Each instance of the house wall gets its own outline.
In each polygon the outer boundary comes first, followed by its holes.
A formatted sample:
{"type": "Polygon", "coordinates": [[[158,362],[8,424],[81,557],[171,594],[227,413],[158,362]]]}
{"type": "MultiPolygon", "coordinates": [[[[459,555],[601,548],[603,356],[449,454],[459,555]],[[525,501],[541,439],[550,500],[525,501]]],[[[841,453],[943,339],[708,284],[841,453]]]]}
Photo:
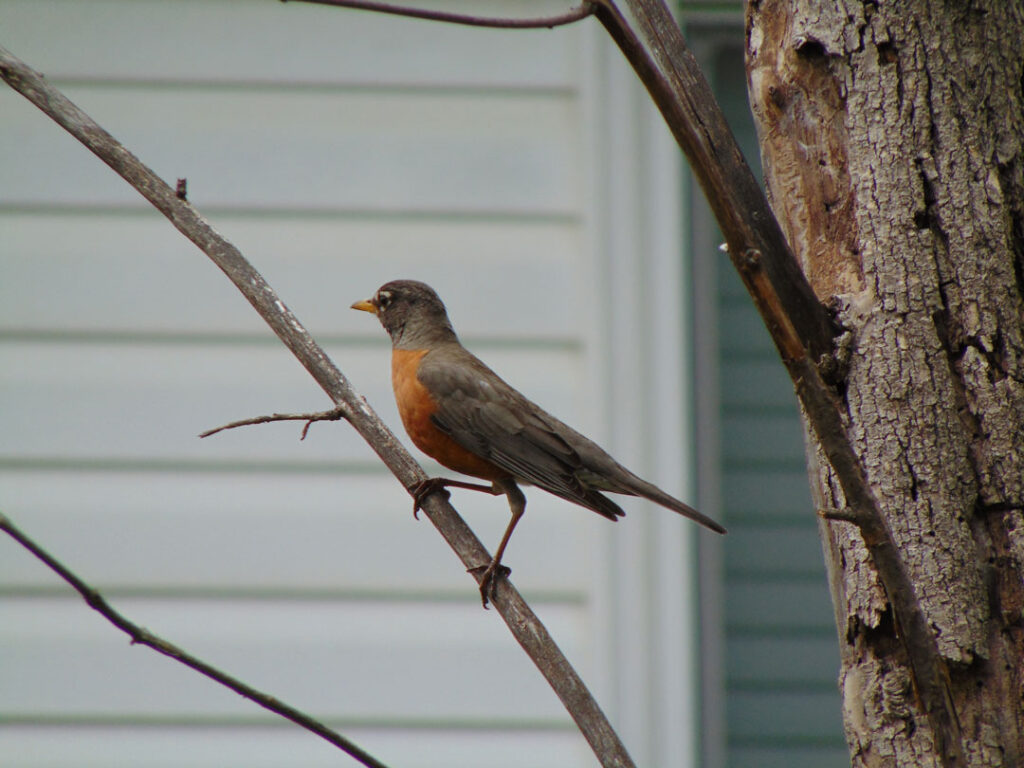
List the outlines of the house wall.
{"type": "MultiPolygon", "coordinates": [[[[631,466],[685,499],[692,498],[688,306],[682,252],[680,164],[671,142],[630,73],[596,24],[526,32],[466,29],[328,8],[247,0],[0,0],[0,41],[48,77],[168,181],[187,177],[190,200],[249,257],[389,424],[399,426],[389,388],[387,339],[372,318],[347,308],[390,278],[420,277],[439,289],[465,342],[529,396],[600,441],[631,466]]],[[[482,612],[474,585],[426,521],[413,522],[408,497],[345,424],[316,425],[301,443],[296,425],[275,423],[198,440],[198,432],[231,420],[271,412],[321,409],[329,403],[218,271],[128,187],[17,94],[0,91],[0,500],[6,513],[137,622],[336,727],[387,763],[405,766],[583,766],[594,759],[559,704],[493,613],[482,612]]],[[[334,749],[145,649],[134,648],[13,542],[0,539],[0,752],[11,765],[334,765],[334,749]]],[[[696,765],[700,711],[694,527],[667,513],[627,499],[628,518],[618,524],[529,489],[529,508],[505,558],[517,583],[599,698],[639,765],[696,765]]],[[[453,502],[492,547],[508,519],[503,501],[456,491],[453,502]]],[[[507,1],[487,4],[496,13],[539,13],[558,4],[507,1]]]]}

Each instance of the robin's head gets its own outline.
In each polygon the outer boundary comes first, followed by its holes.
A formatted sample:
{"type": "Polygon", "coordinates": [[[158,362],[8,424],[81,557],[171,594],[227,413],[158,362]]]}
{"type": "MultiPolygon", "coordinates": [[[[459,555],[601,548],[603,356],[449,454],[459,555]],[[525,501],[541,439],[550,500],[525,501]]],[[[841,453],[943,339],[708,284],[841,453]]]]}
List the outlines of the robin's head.
{"type": "Polygon", "coordinates": [[[441,342],[457,340],[443,303],[435,291],[423,282],[409,280],[395,280],[382,285],[370,299],[356,302],[351,308],[375,314],[391,337],[394,345],[409,349],[422,348],[441,342]]]}

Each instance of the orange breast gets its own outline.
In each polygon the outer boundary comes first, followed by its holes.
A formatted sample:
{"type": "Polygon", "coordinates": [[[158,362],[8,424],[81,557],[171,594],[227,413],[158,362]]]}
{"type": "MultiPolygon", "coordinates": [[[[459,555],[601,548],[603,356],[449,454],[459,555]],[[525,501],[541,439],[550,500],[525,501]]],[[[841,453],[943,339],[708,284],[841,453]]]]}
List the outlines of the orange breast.
{"type": "Polygon", "coordinates": [[[392,354],[392,380],[397,405],[405,430],[414,444],[422,451],[446,467],[461,473],[489,480],[493,480],[509,476],[506,472],[460,446],[433,423],[430,418],[440,407],[416,376],[420,361],[428,350],[396,350],[392,354]]]}

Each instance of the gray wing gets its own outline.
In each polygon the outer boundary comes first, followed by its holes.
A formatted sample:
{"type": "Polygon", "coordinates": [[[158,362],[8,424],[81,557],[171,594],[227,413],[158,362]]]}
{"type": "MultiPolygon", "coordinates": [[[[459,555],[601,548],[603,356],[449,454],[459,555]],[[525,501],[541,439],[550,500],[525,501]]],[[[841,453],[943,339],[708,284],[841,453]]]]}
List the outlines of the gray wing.
{"type": "Polygon", "coordinates": [[[620,507],[599,492],[604,491],[644,497],[695,521],[713,531],[726,533],[720,524],[629,471],[599,446],[526,399],[463,347],[445,349],[443,353],[433,358],[428,354],[421,363],[418,376],[431,392],[440,396],[440,409],[431,417],[435,424],[461,446],[487,459],[516,478],[599,513],[612,520],[625,514],[620,507]]]}
{"type": "Polygon", "coordinates": [[[590,487],[580,476],[589,474],[579,453],[568,441],[575,438],[589,442],[517,392],[480,361],[465,350],[446,349],[443,355],[425,357],[419,367],[418,378],[439,401],[439,410],[431,417],[435,424],[461,446],[488,460],[518,479],[597,512],[613,520],[624,514],[620,507],[590,487]]]}

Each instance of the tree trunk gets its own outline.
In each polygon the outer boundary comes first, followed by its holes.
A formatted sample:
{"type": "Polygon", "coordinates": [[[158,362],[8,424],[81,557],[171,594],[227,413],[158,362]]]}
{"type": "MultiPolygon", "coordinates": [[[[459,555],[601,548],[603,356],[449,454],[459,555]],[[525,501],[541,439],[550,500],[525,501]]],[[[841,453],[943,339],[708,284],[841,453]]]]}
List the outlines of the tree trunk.
{"type": "MultiPolygon", "coordinates": [[[[893,532],[950,673],[949,686],[961,731],[968,766],[1024,765],[1024,302],[1024,3],[1020,0],[910,0],[893,4],[858,0],[750,0],[747,19],[750,96],[760,135],[770,201],[820,300],[832,304],[845,331],[838,341],[838,390],[848,411],[848,428],[893,532]]],[[[840,680],[845,728],[854,766],[948,766],[915,695],[893,615],[856,528],[846,522],[821,524],[841,648],[840,680]]],[[[812,483],[822,506],[842,508],[844,501],[828,467],[811,444],[812,483]]]]}

